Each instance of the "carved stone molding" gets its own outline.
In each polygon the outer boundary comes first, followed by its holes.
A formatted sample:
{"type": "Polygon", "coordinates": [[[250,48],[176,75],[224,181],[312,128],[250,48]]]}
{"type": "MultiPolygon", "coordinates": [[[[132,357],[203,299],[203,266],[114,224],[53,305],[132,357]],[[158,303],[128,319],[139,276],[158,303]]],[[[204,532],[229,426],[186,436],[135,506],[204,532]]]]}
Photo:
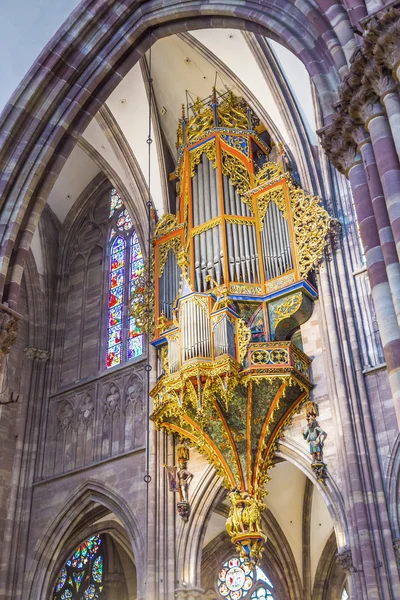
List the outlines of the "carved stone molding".
{"type": "Polygon", "coordinates": [[[397,562],[400,567],[400,539],[393,541],[393,545],[397,562]]]}
{"type": "Polygon", "coordinates": [[[17,337],[18,324],[22,317],[21,315],[11,309],[5,304],[0,304],[0,356],[4,356],[8,354],[17,337]]]}
{"type": "Polygon", "coordinates": [[[351,551],[350,549],[345,549],[337,554],[336,559],[337,563],[341,566],[344,571],[349,572],[355,572],[356,570],[353,564],[352,558],[351,551]]]}
{"type": "Polygon", "coordinates": [[[176,600],[203,600],[204,596],[204,590],[197,588],[177,588],[175,594],[176,600]]]}
{"type": "Polygon", "coordinates": [[[347,174],[349,168],[348,153],[346,158],[345,148],[346,144],[351,148],[357,135],[355,130],[361,125],[365,125],[367,129],[369,121],[376,116],[385,114],[383,103],[384,96],[392,92],[398,92],[397,75],[396,70],[400,68],[400,6],[393,6],[385,10],[380,11],[378,15],[368,21],[363,37],[363,44],[357,51],[353,58],[349,73],[343,81],[340,91],[340,100],[334,107],[336,112],[330,125],[320,130],[321,143],[333,165],[342,173],[347,174]]]}
{"type": "Polygon", "coordinates": [[[28,359],[35,360],[42,362],[46,362],[50,357],[50,352],[46,350],[33,347],[26,347],[24,350],[25,355],[28,359]]]}

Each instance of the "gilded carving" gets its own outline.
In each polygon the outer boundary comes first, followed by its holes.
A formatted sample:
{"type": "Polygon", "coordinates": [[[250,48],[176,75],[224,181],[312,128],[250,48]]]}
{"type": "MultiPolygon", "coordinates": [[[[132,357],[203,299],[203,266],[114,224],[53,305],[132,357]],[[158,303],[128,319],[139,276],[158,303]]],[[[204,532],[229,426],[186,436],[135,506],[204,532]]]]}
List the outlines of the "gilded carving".
{"type": "Polygon", "coordinates": [[[169,239],[162,243],[158,247],[158,277],[161,277],[163,274],[169,251],[172,250],[178,257],[178,255],[182,249],[182,245],[180,237],[176,236],[169,239]]]}
{"type": "Polygon", "coordinates": [[[215,138],[205,143],[200,145],[193,149],[189,151],[190,163],[190,174],[192,178],[195,174],[195,170],[197,166],[200,162],[202,154],[205,153],[207,157],[212,164],[213,168],[216,168],[216,144],[215,138]]]}
{"type": "Polygon", "coordinates": [[[262,230],[264,223],[264,218],[268,207],[271,201],[272,201],[276,204],[286,220],[288,219],[288,214],[284,188],[283,186],[278,186],[271,189],[264,193],[260,194],[256,197],[257,206],[262,230]]]}
{"type": "Polygon", "coordinates": [[[277,325],[283,320],[290,317],[299,309],[301,305],[303,300],[303,296],[302,292],[296,292],[298,293],[291,294],[280,301],[276,301],[272,306],[270,311],[271,321],[271,328],[276,329],[277,325]]]}
{"type": "Polygon", "coordinates": [[[290,196],[292,208],[293,222],[293,227],[295,236],[299,273],[302,278],[306,278],[309,271],[316,267],[323,253],[330,227],[330,217],[323,207],[319,203],[319,198],[308,195],[301,189],[295,189],[292,184],[290,187],[290,196]]]}
{"type": "Polygon", "coordinates": [[[175,215],[169,213],[165,213],[158,222],[155,228],[154,235],[155,239],[161,237],[177,229],[179,225],[177,218],[175,215]]]}
{"type": "Polygon", "coordinates": [[[239,194],[242,195],[250,189],[250,175],[248,170],[242,161],[224,150],[222,150],[222,171],[224,175],[227,175],[239,194]]]}

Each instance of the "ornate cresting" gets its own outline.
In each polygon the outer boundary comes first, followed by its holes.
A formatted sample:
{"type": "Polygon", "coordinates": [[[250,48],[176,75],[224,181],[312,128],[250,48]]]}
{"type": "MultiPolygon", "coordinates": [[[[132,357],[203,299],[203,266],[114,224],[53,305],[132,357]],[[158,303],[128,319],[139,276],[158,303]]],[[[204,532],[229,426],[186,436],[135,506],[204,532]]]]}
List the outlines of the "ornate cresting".
{"type": "Polygon", "coordinates": [[[279,164],[268,161],[271,148],[270,138],[249,107],[230,93],[218,103],[214,93],[209,104],[196,101],[191,119],[181,118],[178,131],[178,158],[175,175],[179,180],[179,204],[176,216],[166,214],[157,224],[154,241],[156,333],[153,343],[160,351],[160,379],[151,392],[154,403],[152,418],[156,426],[176,435],[204,455],[215,467],[229,491],[231,506],[227,529],[241,556],[253,565],[260,559],[265,540],[260,523],[269,469],[283,429],[306,399],[312,386],[309,371],[310,359],[291,342],[291,337],[310,316],[316,291],[306,278],[319,261],[323,252],[330,223],[329,217],[318,201],[301,190],[279,164]]]}

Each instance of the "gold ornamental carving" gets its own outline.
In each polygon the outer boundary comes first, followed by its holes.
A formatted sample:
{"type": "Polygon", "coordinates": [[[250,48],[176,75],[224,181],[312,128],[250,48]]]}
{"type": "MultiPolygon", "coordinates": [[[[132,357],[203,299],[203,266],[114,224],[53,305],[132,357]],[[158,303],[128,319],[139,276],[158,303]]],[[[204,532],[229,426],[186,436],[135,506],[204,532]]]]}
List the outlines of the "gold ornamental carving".
{"type": "Polygon", "coordinates": [[[302,292],[297,292],[299,293],[292,294],[285,298],[279,303],[274,306],[272,312],[272,327],[275,329],[279,323],[283,320],[288,318],[294,314],[300,307],[303,301],[303,296],[302,292]]]}
{"type": "Polygon", "coordinates": [[[239,159],[226,151],[222,149],[222,171],[224,175],[228,176],[239,194],[242,195],[250,189],[250,174],[243,162],[239,159]]]}
{"type": "Polygon", "coordinates": [[[158,222],[155,228],[154,235],[155,239],[161,237],[175,230],[179,227],[178,220],[176,216],[169,213],[165,213],[158,222]]]}
{"type": "Polygon", "coordinates": [[[264,218],[270,202],[274,202],[277,206],[286,220],[288,219],[288,215],[287,206],[285,195],[285,191],[283,186],[277,186],[266,192],[258,195],[256,198],[257,206],[261,223],[261,229],[263,229],[264,223],[264,218]]]}
{"type": "Polygon", "coordinates": [[[172,250],[177,257],[182,249],[182,245],[180,237],[176,236],[168,239],[163,243],[158,246],[159,251],[158,254],[158,275],[160,278],[163,274],[169,251],[172,250]]]}
{"type": "Polygon", "coordinates": [[[326,246],[328,233],[330,228],[331,218],[324,208],[320,205],[318,197],[308,195],[301,189],[295,189],[292,184],[290,187],[290,195],[293,219],[293,227],[294,231],[300,276],[305,279],[308,273],[317,266],[326,246]]]}
{"type": "Polygon", "coordinates": [[[205,143],[200,145],[189,152],[190,162],[190,174],[192,178],[195,174],[195,170],[200,162],[203,153],[205,153],[208,159],[211,163],[214,169],[216,167],[216,143],[215,138],[205,143]]]}

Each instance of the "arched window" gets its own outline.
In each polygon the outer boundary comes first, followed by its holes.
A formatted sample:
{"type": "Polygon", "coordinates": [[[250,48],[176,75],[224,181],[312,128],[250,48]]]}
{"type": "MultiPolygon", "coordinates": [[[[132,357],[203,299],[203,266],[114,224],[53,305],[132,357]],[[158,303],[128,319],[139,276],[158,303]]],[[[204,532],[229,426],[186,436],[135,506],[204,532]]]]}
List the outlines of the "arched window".
{"type": "Polygon", "coordinates": [[[264,572],[260,567],[250,568],[244,563],[243,559],[236,557],[232,557],[223,564],[218,574],[217,585],[220,597],[230,600],[240,600],[250,594],[249,600],[274,600],[273,593],[273,586],[271,582],[264,572]]]}
{"type": "Polygon", "coordinates": [[[125,361],[138,357],[143,353],[143,337],[135,323],[134,319],[129,315],[128,310],[129,299],[133,292],[138,278],[142,275],[144,267],[143,258],[137,234],[134,230],[131,218],[116,190],[112,188],[110,200],[110,218],[111,222],[109,242],[109,282],[108,305],[107,356],[106,364],[107,368],[118,365],[125,361]]]}
{"type": "Polygon", "coordinates": [[[87,539],[77,548],[61,570],[55,585],[53,596],[53,600],[100,600],[103,596],[103,576],[104,558],[102,548],[102,540],[100,536],[96,535],[87,539]]]}
{"type": "Polygon", "coordinates": [[[340,600],[348,600],[349,598],[349,596],[346,588],[344,588],[342,592],[342,594],[340,600]]]}

